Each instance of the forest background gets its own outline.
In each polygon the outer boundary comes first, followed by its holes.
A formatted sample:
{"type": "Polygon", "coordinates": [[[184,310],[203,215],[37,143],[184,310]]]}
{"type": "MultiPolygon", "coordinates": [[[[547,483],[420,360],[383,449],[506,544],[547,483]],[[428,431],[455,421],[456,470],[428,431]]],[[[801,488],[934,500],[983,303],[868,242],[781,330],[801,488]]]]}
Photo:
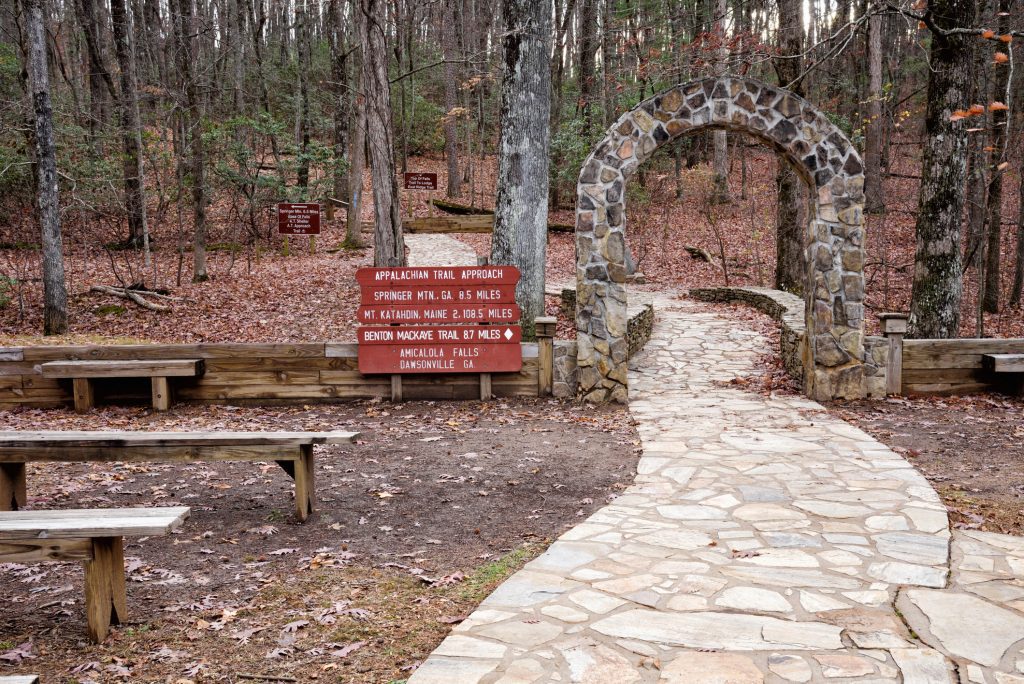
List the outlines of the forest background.
{"type": "MultiPolygon", "coordinates": [[[[868,310],[913,310],[919,336],[1024,336],[1020,307],[1024,278],[1022,85],[1015,50],[1024,21],[1023,0],[937,0],[906,3],[847,0],[390,0],[70,0],[5,0],[0,11],[0,332],[14,340],[42,330],[143,340],[296,339],[349,336],[353,317],[351,271],[374,260],[362,231],[368,222],[380,262],[382,233],[400,237],[402,214],[427,215],[426,196],[400,193],[394,175],[406,171],[439,170],[445,195],[467,205],[494,208],[500,171],[502,83],[510,74],[509,44],[529,26],[543,26],[550,104],[541,114],[551,146],[535,172],[544,174],[551,221],[572,222],[577,172],[592,147],[621,113],[669,85],[713,74],[740,74],[788,87],[816,104],[861,149],[866,168],[868,310]],[[282,256],[273,207],[281,201],[319,201],[328,209],[325,234],[310,255],[282,256]],[[50,120],[55,168],[47,172],[40,117],[50,120]],[[109,286],[147,291],[145,309],[109,291],[109,286]],[[56,279],[64,284],[69,301],[43,306],[56,279]],[[40,74],[45,74],[49,110],[41,106],[40,74]]],[[[628,192],[630,251],[650,282],[670,284],[746,283],[800,290],[799,238],[806,216],[806,188],[774,153],[741,134],[703,133],[674,141],[643,167],[628,192]]],[[[567,282],[575,278],[572,235],[551,234],[546,255],[547,281],[567,282]]],[[[494,252],[488,244],[469,239],[481,253],[494,252]]]]}

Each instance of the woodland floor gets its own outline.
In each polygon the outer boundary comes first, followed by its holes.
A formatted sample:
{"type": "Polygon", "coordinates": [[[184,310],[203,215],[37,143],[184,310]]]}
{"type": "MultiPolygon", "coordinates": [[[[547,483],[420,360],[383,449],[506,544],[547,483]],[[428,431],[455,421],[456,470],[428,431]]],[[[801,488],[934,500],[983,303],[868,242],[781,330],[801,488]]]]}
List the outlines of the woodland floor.
{"type": "Polygon", "coordinates": [[[139,407],[103,409],[81,417],[69,411],[26,410],[2,415],[6,429],[142,429],[359,430],[363,437],[352,447],[317,447],[318,513],[305,524],[292,522],[291,482],[275,464],[45,464],[29,469],[29,496],[33,507],[189,505],[193,513],[181,533],[170,538],[126,539],[130,618],[100,647],[85,641],[81,567],[77,564],[0,565],[0,675],[32,672],[48,674],[47,681],[103,682],[236,682],[240,673],[366,684],[400,680],[505,576],[544,549],[555,536],[584,518],[633,481],[639,444],[627,412],[621,408],[585,409],[557,401],[511,400],[486,403],[411,402],[398,406],[377,402],[283,408],[179,406],[161,415],[139,407]],[[26,643],[31,659],[18,657],[18,646],[26,643]]]}

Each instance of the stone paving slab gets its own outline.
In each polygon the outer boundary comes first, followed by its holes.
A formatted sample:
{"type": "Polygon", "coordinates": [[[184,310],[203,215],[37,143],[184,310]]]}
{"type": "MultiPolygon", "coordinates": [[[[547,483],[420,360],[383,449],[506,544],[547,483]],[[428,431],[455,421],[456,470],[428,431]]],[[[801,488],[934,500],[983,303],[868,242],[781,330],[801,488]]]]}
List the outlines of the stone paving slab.
{"type": "Polygon", "coordinates": [[[1024,539],[974,532],[951,536],[944,507],[931,485],[904,459],[862,431],[827,414],[820,405],[800,397],[768,397],[746,392],[729,382],[753,372],[766,340],[726,319],[670,297],[657,296],[655,336],[632,362],[630,410],[637,421],[644,451],[634,486],[563,536],[494,591],[411,676],[408,684],[650,683],[863,682],[1024,684],[1024,539]]]}

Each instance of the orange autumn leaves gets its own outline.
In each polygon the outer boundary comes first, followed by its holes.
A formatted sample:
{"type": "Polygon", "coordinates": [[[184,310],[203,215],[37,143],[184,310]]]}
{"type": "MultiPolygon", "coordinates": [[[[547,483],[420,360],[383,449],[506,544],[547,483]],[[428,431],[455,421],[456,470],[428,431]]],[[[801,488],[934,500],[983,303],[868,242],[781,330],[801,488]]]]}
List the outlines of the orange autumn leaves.
{"type": "MultiPolygon", "coordinates": [[[[950,117],[950,121],[957,121],[976,116],[983,115],[986,111],[986,106],[979,104],[973,104],[969,109],[963,110],[956,110],[950,117]]],[[[987,106],[987,112],[1006,111],[1010,108],[1005,104],[998,101],[994,101],[987,106]]]]}

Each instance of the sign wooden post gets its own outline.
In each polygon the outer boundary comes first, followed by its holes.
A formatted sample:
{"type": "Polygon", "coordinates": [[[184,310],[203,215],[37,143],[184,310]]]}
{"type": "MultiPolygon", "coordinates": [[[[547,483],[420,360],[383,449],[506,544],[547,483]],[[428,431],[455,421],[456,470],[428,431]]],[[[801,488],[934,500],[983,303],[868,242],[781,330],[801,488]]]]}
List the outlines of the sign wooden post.
{"type": "Polygon", "coordinates": [[[411,373],[481,373],[481,398],[491,398],[490,372],[518,372],[522,367],[520,309],[515,303],[515,288],[520,276],[518,269],[507,266],[465,266],[458,267],[362,268],[355,274],[360,287],[359,321],[364,324],[358,330],[360,372],[366,374],[390,374],[392,378],[392,395],[401,398],[401,375],[411,373]]]}

